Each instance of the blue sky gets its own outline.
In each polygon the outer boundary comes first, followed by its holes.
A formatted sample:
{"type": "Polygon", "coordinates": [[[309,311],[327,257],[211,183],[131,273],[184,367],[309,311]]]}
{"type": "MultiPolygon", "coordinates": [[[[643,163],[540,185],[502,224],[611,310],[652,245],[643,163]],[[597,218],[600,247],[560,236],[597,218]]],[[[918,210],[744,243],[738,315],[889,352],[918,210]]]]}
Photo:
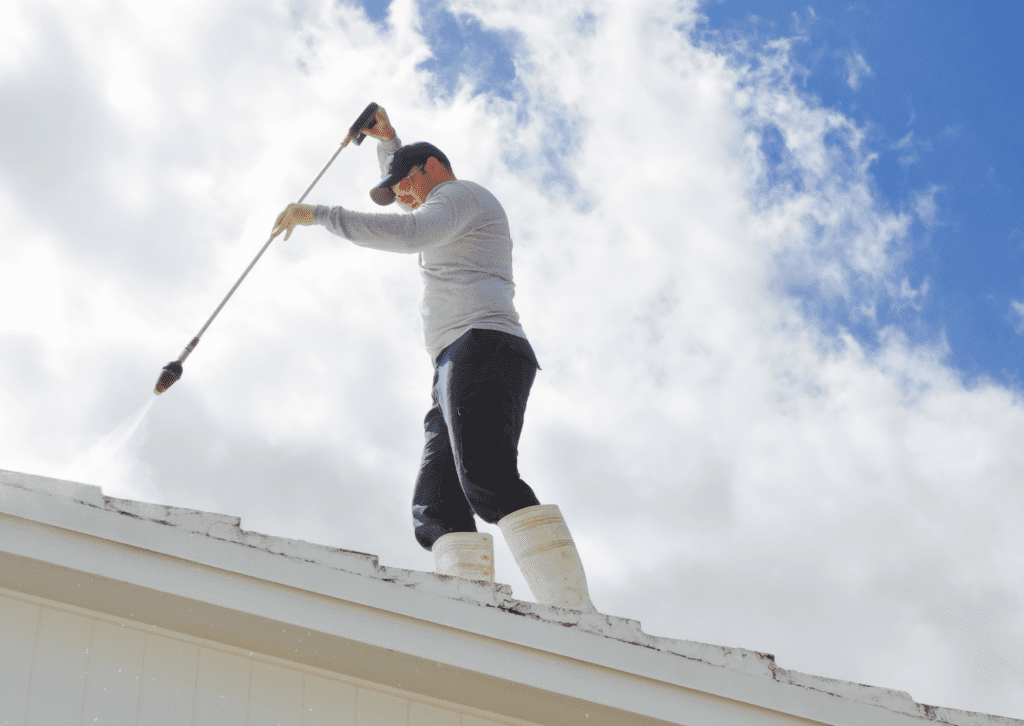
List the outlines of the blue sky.
{"type": "MultiPolygon", "coordinates": [[[[699,33],[710,44],[744,39],[756,46],[780,38],[793,38],[792,57],[803,71],[800,80],[807,95],[853,119],[867,133],[867,148],[878,155],[872,167],[878,204],[896,212],[916,213],[902,270],[912,288],[926,292],[913,307],[880,298],[873,319],[820,299],[813,291],[792,290],[833,328],[846,327],[868,350],[877,347],[879,328],[895,324],[915,343],[949,344],[947,362],[969,386],[984,378],[1021,390],[1023,386],[1024,317],[1012,305],[1024,298],[1024,149],[1024,95],[1021,88],[1024,48],[1016,34],[1024,19],[1024,4],[1009,2],[969,3],[935,0],[926,6],[906,0],[814,4],[741,0],[717,0],[700,5],[707,18],[699,33]]],[[[489,29],[470,15],[456,16],[437,0],[420,3],[424,32],[434,56],[420,65],[435,76],[430,90],[439,97],[453,94],[461,75],[470,77],[477,93],[514,99],[516,34],[489,29]]],[[[367,0],[362,4],[371,20],[385,24],[390,0],[367,0]]],[[[761,149],[778,160],[777,139],[767,132],[761,149]]]]}
{"type": "MultiPolygon", "coordinates": [[[[1024,49],[1017,34],[1024,17],[1024,5],[1011,2],[955,2],[936,0],[925,5],[905,0],[814,4],[811,12],[806,4],[728,0],[703,5],[710,31],[767,37],[798,36],[794,56],[807,70],[805,90],[856,120],[869,134],[869,143],[879,155],[873,170],[880,200],[896,210],[914,206],[915,196],[937,186],[935,224],[927,226],[919,220],[912,229],[914,254],[905,265],[912,286],[929,280],[927,300],[909,319],[890,310],[881,312],[879,322],[897,322],[918,339],[944,333],[950,347],[949,362],[970,381],[983,375],[1020,389],[1024,340],[1017,331],[1022,319],[1010,317],[1011,301],[1024,297],[1024,190],[1022,130],[1024,126],[1024,96],[1021,92],[1024,49]],[[870,69],[851,88],[848,61],[858,54],[870,69]]],[[[865,340],[870,334],[864,327],[851,326],[865,340]]]]}
{"type": "MultiPolygon", "coordinates": [[[[471,76],[479,92],[511,99],[516,76],[514,53],[516,34],[487,28],[476,18],[468,14],[456,15],[449,10],[446,3],[436,0],[423,0],[418,5],[422,20],[422,32],[430,44],[433,56],[419,65],[433,74],[436,82],[431,89],[436,96],[451,96],[459,85],[460,75],[471,76]]],[[[382,25],[386,24],[390,0],[364,0],[361,4],[371,20],[382,25]]]]}

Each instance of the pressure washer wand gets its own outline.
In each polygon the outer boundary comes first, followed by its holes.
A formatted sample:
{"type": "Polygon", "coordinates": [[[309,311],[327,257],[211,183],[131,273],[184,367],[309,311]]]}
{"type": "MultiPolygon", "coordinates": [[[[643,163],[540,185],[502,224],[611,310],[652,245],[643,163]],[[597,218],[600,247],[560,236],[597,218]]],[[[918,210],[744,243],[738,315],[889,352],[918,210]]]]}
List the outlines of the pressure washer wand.
{"type": "MultiPolygon", "coordinates": [[[[158,378],[154,391],[156,395],[161,395],[183,375],[183,363],[199,343],[201,337],[272,242],[273,235],[266,242],[199,331],[182,352],[177,360],[171,362],[164,366],[158,378]]],[[[363,130],[377,125],[374,115],[379,108],[378,104],[371,102],[352,125],[345,139],[296,202],[301,204],[343,149],[353,140],[359,146],[366,136],[363,130]]]]}

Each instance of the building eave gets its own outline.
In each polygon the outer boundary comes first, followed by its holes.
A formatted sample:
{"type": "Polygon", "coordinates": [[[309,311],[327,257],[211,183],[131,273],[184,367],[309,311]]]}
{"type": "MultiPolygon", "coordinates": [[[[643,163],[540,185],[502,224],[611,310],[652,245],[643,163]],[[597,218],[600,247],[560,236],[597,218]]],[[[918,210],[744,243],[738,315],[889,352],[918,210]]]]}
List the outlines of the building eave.
{"type": "Polygon", "coordinates": [[[675,724],[685,712],[687,724],[721,723],[724,714],[732,724],[783,722],[783,714],[821,723],[1023,725],[1022,721],[916,704],[906,693],[810,676],[780,669],[769,654],[650,636],[634,621],[604,614],[588,616],[513,599],[508,585],[480,583],[380,565],[375,556],[243,531],[235,517],[105,497],[99,487],[0,471],[0,586],[176,631],[236,644],[258,642],[262,652],[444,699],[450,676],[501,685],[508,697],[504,712],[532,722],[545,713],[562,712],[568,724],[583,710],[589,723],[615,723],[623,711],[675,724]]]}

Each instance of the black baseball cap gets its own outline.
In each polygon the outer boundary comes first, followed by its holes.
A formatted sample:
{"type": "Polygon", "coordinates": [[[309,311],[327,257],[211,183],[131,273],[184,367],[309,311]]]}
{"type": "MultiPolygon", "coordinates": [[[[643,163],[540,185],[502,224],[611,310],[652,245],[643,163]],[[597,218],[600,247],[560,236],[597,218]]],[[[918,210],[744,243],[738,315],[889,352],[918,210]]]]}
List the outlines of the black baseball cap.
{"type": "Polygon", "coordinates": [[[445,154],[432,144],[423,141],[400,147],[392,157],[388,176],[369,192],[374,203],[384,206],[389,205],[395,201],[395,195],[391,188],[405,178],[414,167],[422,165],[431,157],[436,158],[445,168],[450,169],[450,164],[445,154]]]}

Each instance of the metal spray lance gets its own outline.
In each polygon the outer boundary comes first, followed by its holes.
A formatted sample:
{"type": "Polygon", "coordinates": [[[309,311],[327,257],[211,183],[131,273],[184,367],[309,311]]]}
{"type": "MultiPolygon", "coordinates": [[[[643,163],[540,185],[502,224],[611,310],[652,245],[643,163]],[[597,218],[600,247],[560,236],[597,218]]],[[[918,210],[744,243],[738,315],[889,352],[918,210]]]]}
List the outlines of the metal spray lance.
{"type": "MultiPolygon", "coordinates": [[[[199,343],[201,337],[244,279],[272,242],[273,235],[266,242],[206,322],[181,353],[178,359],[167,364],[162,370],[155,387],[155,395],[161,395],[183,375],[183,363],[199,343]]],[[[351,142],[360,145],[365,138],[364,129],[373,128],[376,124],[375,114],[379,107],[376,103],[371,102],[351,126],[345,139],[296,202],[301,203],[327,170],[341,151],[351,142]]]]}

